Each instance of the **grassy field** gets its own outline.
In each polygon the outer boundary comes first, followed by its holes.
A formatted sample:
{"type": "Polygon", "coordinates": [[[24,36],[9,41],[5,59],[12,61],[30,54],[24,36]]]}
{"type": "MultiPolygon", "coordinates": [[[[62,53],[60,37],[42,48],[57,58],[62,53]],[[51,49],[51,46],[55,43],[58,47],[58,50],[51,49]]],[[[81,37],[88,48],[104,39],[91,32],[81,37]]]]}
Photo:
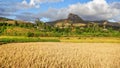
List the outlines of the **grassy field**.
{"type": "Polygon", "coordinates": [[[65,37],[67,38],[64,37],[59,39],[61,40],[59,41],[64,42],[68,42],[81,43],[120,43],[120,38],[118,37],[119,38],[115,37],[65,37]]]}
{"type": "Polygon", "coordinates": [[[0,44],[1,42],[6,43],[13,43],[18,42],[16,43],[21,42],[66,42],[81,43],[120,43],[120,37],[31,37],[17,36],[0,36],[0,44]]]}
{"type": "Polygon", "coordinates": [[[60,42],[60,40],[55,38],[46,38],[34,37],[30,37],[16,36],[0,36],[0,46],[1,44],[12,43],[18,43],[22,42],[20,43],[31,42],[60,42]]]}
{"type": "Polygon", "coordinates": [[[0,68],[119,68],[120,66],[120,44],[118,43],[72,43],[56,42],[48,42],[42,43],[44,42],[40,42],[36,43],[15,43],[5,44],[0,46],[0,68]]]}

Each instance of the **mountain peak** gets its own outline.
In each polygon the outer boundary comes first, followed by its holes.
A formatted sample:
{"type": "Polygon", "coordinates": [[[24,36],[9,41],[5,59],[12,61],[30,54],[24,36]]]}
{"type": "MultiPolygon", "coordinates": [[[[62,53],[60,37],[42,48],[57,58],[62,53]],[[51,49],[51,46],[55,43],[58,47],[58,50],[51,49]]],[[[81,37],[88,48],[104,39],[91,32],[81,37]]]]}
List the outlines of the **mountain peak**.
{"type": "Polygon", "coordinates": [[[71,13],[68,15],[68,20],[73,21],[71,22],[79,23],[84,21],[82,18],[75,14],[71,13]]]}

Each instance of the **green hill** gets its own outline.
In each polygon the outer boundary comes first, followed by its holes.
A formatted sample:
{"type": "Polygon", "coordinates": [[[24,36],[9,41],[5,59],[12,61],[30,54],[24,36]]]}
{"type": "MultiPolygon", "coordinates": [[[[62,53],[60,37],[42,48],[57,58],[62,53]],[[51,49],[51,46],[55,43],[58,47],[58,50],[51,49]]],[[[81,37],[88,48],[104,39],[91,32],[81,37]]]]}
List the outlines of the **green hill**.
{"type": "Polygon", "coordinates": [[[71,26],[78,27],[87,27],[87,25],[88,25],[92,24],[90,25],[98,24],[98,26],[104,26],[104,25],[109,28],[109,27],[112,28],[119,30],[120,30],[120,23],[115,22],[117,23],[108,22],[107,20],[95,21],[87,21],[82,19],[82,18],[75,14],[71,13],[69,14],[67,19],[63,19],[54,21],[48,22],[47,23],[53,26],[62,28],[63,26],[67,27],[71,26]]]}
{"type": "Polygon", "coordinates": [[[120,37],[120,24],[118,23],[112,23],[105,21],[85,21],[81,18],[78,16],[74,14],[69,14],[67,19],[58,20],[53,22],[45,23],[38,20],[35,21],[35,23],[32,23],[23,21],[13,20],[9,19],[5,20],[7,18],[1,18],[0,25],[0,35],[3,36],[19,36],[36,37],[64,37],[68,36],[72,37],[75,36],[90,37],[94,37],[92,36],[97,37],[120,37]]]}
{"type": "Polygon", "coordinates": [[[12,21],[12,19],[9,19],[4,17],[0,17],[0,21],[12,21]]]}

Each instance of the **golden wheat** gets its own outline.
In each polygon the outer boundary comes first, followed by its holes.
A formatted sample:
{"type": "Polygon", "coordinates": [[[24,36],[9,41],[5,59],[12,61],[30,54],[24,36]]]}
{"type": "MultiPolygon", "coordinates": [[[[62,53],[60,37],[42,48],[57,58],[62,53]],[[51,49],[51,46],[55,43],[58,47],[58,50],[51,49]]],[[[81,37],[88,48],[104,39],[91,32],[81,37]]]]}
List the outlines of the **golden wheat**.
{"type": "Polygon", "coordinates": [[[16,43],[1,45],[0,48],[0,68],[119,68],[120,66],[120,44],[114,43],[56,43],[52,42],[54,43],[47,42],[49,43],[44,43],[40,42],[42,43],[16,43]]]}

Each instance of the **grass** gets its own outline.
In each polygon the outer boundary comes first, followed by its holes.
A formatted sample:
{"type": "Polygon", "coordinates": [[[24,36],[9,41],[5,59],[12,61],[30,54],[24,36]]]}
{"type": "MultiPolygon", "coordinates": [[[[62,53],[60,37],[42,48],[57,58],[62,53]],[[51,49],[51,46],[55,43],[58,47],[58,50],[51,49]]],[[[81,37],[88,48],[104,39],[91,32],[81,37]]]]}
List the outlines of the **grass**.
{"type": "Polygon", "coordinates": [[[120,38],[118,37],[119,38],[115,37],[65,37],[67,38],[64,37],[59,40],[62,42],[68,42],[81,43],[120,43],[120,38]]]}
{"type": "Polygon", "coordinates": [[[43,42],[39,43],[17,43],[7,44],[0,46],[0,68],[119,68],[120,66],[120,44],[116,43],[58,43],[48,42],[44,43],[43,42]]]}
{"type": "Polygon", "coordinates": [[[27,36],[27,33],[30,32],[34,32],[37,31],[33,28],[23,28],[25,27],[21,28],[23,27],[11,26],[7,26],[7,28],[3,31],[1,35],[12,36],[27,36]]]}
{"type": "Polygon", "coordinates": [[[49,39],[45,38],[47,39],[42,39],[38,37],[20,37],[12,36],[14,37],[10,36],[2,36],[4,37],[0,37],[0,40],[1,44],[4,43],[13,43],[26,42],[61,42],[57,39],[49,39]]]}
{"type": "Polygon", "coordinates": [[[0,42],[9,43],[13,42],[11,43],[16,42],[66,42],[81,43],[120,43],[120,38],[118,37],[31,37],[17,36],[0,36],[0,42]]]}

